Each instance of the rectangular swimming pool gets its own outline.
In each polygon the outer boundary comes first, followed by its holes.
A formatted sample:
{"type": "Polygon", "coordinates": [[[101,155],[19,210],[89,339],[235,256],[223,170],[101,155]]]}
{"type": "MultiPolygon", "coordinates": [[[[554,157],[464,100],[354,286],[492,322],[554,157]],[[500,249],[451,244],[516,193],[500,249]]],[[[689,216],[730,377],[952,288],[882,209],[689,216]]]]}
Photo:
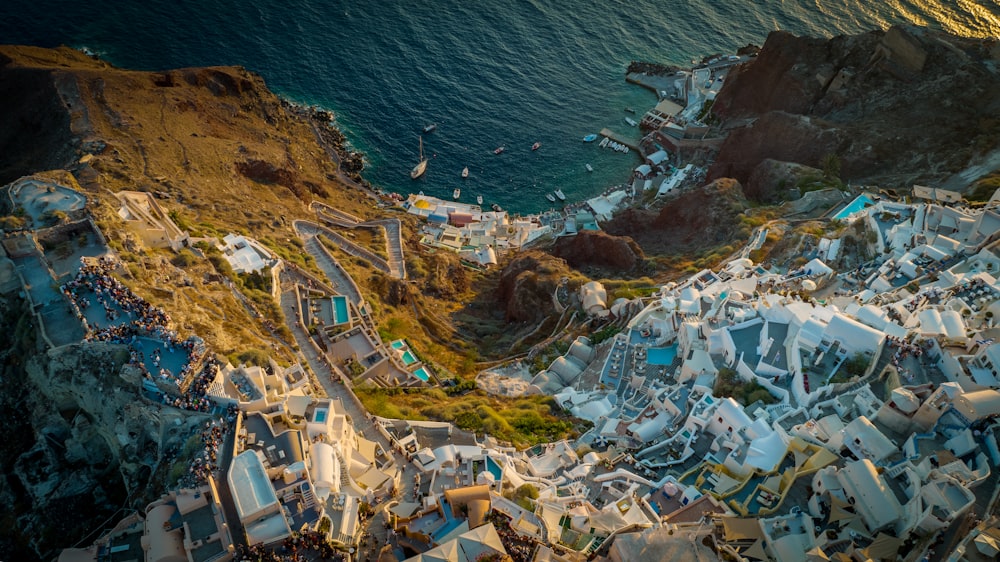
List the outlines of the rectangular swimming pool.
{"type": "Polygon", "coordinates": [[[834,220],[844,220],[861,211],[866,207],[875,204],[867,195],[860,195],[844,208],[832,217],[834,220]]]}
{"type": "Polygon", "coordinates": [[[408,366],[418,361],[417,360],[412,353],[408,349],[402,353],[402,360],[404,365],[408,366]]]}
{"type": "Polygon", "coordinates": [[[347,303],[347,298],[344,296],[333,296],[332,300],[334,308],[334,319],[335,325],[338,325],[346,323],[350,321],[349,311],[347,303]]]}
{"type": "Polygon", "coordinates": [[[494,476],[494,481],[499,482],[501,481],[502,471],[500,465],[490,457],[488,455],[485,462],[487,471],[494,476]]]}
{"type": "Polygon", "coordinates": [[[395,340],[390,344],[393,349],[401,349],[406,345],[404,341],[402,340],[395,340]]]}
{"type": "Polygon", "coordinates": [[[429,374],[424,367],[422,367],[415,370],[412,374],[419,379],[425,382],[429,382],[429,374]]]}
{"type": "Polygon", "coordinates": [[[670,365],[676,357],[677,353],[677,344],[671,346],[660,348],[647,348],[647,363],[651,365],[670,365]]]}

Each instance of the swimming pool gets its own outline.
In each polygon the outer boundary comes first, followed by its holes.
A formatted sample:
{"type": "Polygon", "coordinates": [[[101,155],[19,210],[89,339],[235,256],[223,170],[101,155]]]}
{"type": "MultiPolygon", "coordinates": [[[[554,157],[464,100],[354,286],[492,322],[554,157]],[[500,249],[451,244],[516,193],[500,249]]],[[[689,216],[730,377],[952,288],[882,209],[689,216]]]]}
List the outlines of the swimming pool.
{"type": "Polygon", "coordinates": [[[350,320],[346,296],[333,296],[332,300],[334,308],[334,319],[335,325],[338,325],[346,323],[350,320]]]}
{"type": "Polygon", "coordinates": [[[862,194],[856,198],[844,208],[832,217],[834,220],[843,220],[863,210],[867,206],[873,205],[875,203],[866,195],[862,194]]]}
{"type": "Polygon", "coordinates": [[[314,415],[314,423],[323,423],[326,421],[328,410],[324,408],[315,410],[314,415]]]}
{"type": "Polygon", "coordinates": [[[490,457],[486,456],[486,470],[493,475],[496,482],[500,482],[502,473],[500,465],[490,457]]]}
{"type": "Polygon", "coordinates": [[[413,372],[413,375],[419,379],[425,382],[429,382],[429,373],[424,367],[420,367],[413,372]]]}
{"type": "Polygon", "coordinates": [[[402,340],[395,340],[390,344],[393,349],[401,349],[406,345],[404,341],[402,340]]]}
{"type": "Polygon", "coordinates": [[[412,364],[417,362],[417,360],[411,352],[410,350],[407,350],[402,353],[402,360],[404,365],[408,366],[412,364]]]}
{"type": "Polygon", "coordinates": [[[675,344],[671,346],[660,348],[647,348],[647,363],[651,365],[670,365],[676,357],[677,353],[677,345],[675,344]]]}

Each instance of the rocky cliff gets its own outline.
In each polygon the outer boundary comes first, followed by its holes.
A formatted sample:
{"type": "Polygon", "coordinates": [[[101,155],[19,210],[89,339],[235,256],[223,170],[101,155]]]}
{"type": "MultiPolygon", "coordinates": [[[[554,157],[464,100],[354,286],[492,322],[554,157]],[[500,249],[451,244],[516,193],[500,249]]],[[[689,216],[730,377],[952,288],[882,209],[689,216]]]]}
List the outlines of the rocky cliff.
{"type": "MultiPolygon", "coordinates": [[[[292,106],[269,91],[260,77],[240,68],[225,67],[142,72],[119,69],[73,50],[2,46],[0,56],[0,185],[43,170],[68,169],[87,198],[87,210],[126,264],[123,276],[137,294],[168,310],[179,333],[204,337],[213,351],[227,354],[253,347],[271,349],[271,336],[224,284],[212,281],[213,266],[189,253],[179,262],[174,253],[146,247],[123,226],[114,192],[125,189],[151,192],[179,226],[194,235],[221,236],[233,231],[250,233],[282,255],[300,257],[290,221],[308,214],[305,204],[315,196],[361,216],[371,212],[370,196],[347,181],[335,147],[340,135],[329,126],[329,115],[292,106]]],[[[200,449],[198,432],[206,416],[149,402],[140,392],[141,382],[124,364],[124,349],[105,345],[71,345],[48,350],[39,343],[34,320],[5,258],[0,266],[0,329],[6,345],[0,352],[0,414],[6,434],[0,441],[0,505],[9,506],[0,517],[0,558],[14,560],[51,559],[57,549],[88,539],[110,519],[143,507],[188,470],[191,454],[200,449]]],[[[0,214],[17,213],[0,202],[0,214]]]]}
{"type": "Polygon", "coordinates": [[[601,231],[582,231],[575,236],[558,239],[552,249],[552,255],[565,260],[571,266],[578,269],[610,270],[612,275],[634,273],[645,257],[641,248],[631,238],[614,236],[601,231]]]}
{"type": "MultiPolygon", "coordinates": [[[[989,160],[1000,143],[1000,96],[994,95],[1000,85],[1000,47],[996,40],[966,39],[916,27],[893,27],[888,30],[826,39],[799,37],[780,31],[771,33],[757,57],[730,73],[711,111],[730,131],[710,171],[709,178],[732,177],[746,184],[758,164],[766,159],[796,163],[823,169],[825,160],[835,156],[842,180],[903,186],[918,181],[941,185],[972,163],[989,160]]],[[[772,193],[752,194],[768,200],[772,193]]]]}
{"type": "Polygon", "coordinates": [[[671,255],[695,253],[730,243],[747,232],[739,218],[746,207],[746,199],[740,183],[730,178],[722,178],[683,193],[668,202],[658,211],[631,209],[618,213],[611,222],[605,225],[605,230],[614,235],[632,237],[649,255],[671,255]]]}

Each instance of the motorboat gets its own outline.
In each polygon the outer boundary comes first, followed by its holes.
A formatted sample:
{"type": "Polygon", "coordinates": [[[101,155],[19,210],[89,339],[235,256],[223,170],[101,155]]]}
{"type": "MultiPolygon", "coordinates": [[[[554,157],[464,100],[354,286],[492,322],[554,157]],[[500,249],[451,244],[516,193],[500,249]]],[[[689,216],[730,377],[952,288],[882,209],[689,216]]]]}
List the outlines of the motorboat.
{"type": "Polygon", "coordinates": [[[500,212],[503,210],[501,206],[499,204],[495,203],[494,202],[491,206],[491,209],[495,212],[500,212]]]}
{"type": "Polygon", "coordinates": [[[425,125],[423,128],[423,133],[427,134],[432,132],[436,130],[437,126],[437,125],[432,123],[432,124],[425,125]]]}
{"type": "Polygon", "coordinates": [[[469,169],[466,165],[463,170],[461,174],[461,177],[464,178],[468,178],[469,174],[469,169]]]}
{"type": "Polygon", "coordinates": [[[461,193],[461,189],[457,188],[453,191],[453,197],[456,201],[457,200],[460,198],[461,193]]]}
{"type": "Polygon", "coordinates": [[[417,179],[425,173],[427,167],[428,161],[426,158],[424,158],[422,147],[422,138],[421,136],[419,147],[420,160],[418,164],[411,170],[411,179],[417,179]]]}
{"type": "Polygon", "coordinates": [[[629,126],[636,127],[638,124],[635,120],[629,117],[625,117],[624,120],[629,126]]]}
{"type": "Polygon", "coordinates": [[[635,114],[636,113],[635,109],[629,106],[625,106],[624,111],[631,114],[635,114]]]}
{"type": "Polygon", "coordinates": [[[539,149],[541,145],[541,143],[540,142],[536,142],[532,145],[531,150],[534,151],[535,151],[539,149]]]}
{"type": "Polygon", "coordinates": [[[596,140],[598,135],[596,134],[589,134],[583,137],[583,142],[588,142],[586,143],[592,142],[596,140]]]}
{"type": "Polygon", "coordinates": [[[588,172],[593,172],[593,168],[589,163],[585,165],[585,166],[588,172]]]}
{"type": "Polygon", "coordinates": [[[562,189],[556,189],[554,193],[557,198],[562,201],[566,200],[565,194],[560,190],[562,189]]]}
{"type": "Polygon", "coordinates": [[[505,151],[505,147],[503,146],[499,146],[494,150],[494,154],[498,154],[497,155],[501,154],[505,151]]]}
{"type": "Polygon", "coordinates": [[[551,193],[546,193],[545,196],[550,202],[554,203],[557,201],[556,200],[555,196],[551,193]]]}
{"type": "Polygon", "coordinates": [[[606,137],[604,137],[600,143],[599,145],[602,149],[607,147],[609,142],[610,142],[610,138],[606,137]]]}
{"type": "Polygon", "coordinates": [[[481,195],[477,195],[477,204],[482,205],[483,203],[483,196],[481,195]]]}

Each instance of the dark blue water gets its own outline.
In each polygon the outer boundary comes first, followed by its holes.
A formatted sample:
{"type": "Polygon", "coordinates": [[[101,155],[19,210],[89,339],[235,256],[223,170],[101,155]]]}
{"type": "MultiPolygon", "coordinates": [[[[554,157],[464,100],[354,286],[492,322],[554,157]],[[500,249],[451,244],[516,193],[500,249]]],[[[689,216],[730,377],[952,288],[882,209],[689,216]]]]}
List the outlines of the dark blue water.
{"type": "Polygon", "coordinates": [[[242,65],[263,75],[272,89],[295,101],[331,108],[354,145],[368,155],[367,178],[377,185],[403,194],[420,190],[446,198],[459,186],[466,202],[478,195],[516,211],[534,211],[548,206],[542,195],[559,187],[571,198],[586,198],[626,179],[637,158],[583,144],[580,138],[605,126],[623,133],[638,133],[623,123],[626,105],[642,112],[656,103],[653,93],[623,82],[624,70],[631,59],[686,65],[695,57],[733,50],[749,43],[761,44],[769,31],[781,28],[797,33],[825,36],[858,32],[899,22],[926,24],[967,35],[1000,37],[1000,10],[994,2],[983,8],[970,2],[844,0],[833,7],[821,0],[694,0],[687,2],[603,0],[595,2],[471,2],[466,0],[410,1],[371,1],[265,0],[253,2],[186,0],[132,2],[7,0],[0,8],[0,42],[88,47],[118,66],[149,70],[204,65],[242,65]],[[433,121],[439,129],[425,139],[425,152],[431,159],[426,176],[414,182],[408,172],[417,162],[419,129],[433,121]],[[463,182],[459,172],[468,165],[472,176],[463,182]],[[502,156],[492,154],[499,144],[508,148],[502,156]],[[529,151],[535,141],[543,143],[540,151],[529,151]]]}

